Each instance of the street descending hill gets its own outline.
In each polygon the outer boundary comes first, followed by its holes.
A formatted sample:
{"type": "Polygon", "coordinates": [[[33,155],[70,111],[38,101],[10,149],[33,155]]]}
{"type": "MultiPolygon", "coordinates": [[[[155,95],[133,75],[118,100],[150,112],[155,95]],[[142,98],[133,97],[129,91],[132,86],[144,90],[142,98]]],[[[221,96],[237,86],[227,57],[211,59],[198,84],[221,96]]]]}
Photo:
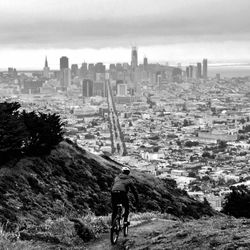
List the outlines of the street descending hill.
{"type": "MultiPolygon", "coordinates": [[[[21,159],[15,159],[0,167],[0,223],[5,226],[5,230],[26,230],[35,225],[39,226],[40,224],[49,219],[55,220],[62,217],[66,217],[73,221],[80,217],[92,212],[96,215],[107,215],[111,212],[110,195],[110,189],[113,179],[120,171],[121,165],[107,157],[103,157],[91,154],[68,140],[60,143],[55,149],[51,151],[50,155],[37,157],[25,157],[21,159]]],[[[168,180],[161,180],[132,169],[132,175],[134,176],[140,199],[141,212],[150,211],[157,211],[172,214],[177,217],[194,218],[199,218],[205,215],[209,216],[215,214],[207,203],[201,203],[190,198],[184,191],[177,189],[174,181],[168,180]]]]}

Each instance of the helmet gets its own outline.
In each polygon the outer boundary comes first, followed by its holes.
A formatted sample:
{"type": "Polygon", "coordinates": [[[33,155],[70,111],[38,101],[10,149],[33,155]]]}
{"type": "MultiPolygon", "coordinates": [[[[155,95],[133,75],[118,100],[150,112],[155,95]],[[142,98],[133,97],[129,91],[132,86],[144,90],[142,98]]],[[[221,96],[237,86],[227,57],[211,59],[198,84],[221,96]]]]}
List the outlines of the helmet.
{"type": "Polygon", "coordinates": [[[130,172],[130,168],[127,166],[123,166],[122,168],[122,172],[126,174],[129,174],[130,172]]]}

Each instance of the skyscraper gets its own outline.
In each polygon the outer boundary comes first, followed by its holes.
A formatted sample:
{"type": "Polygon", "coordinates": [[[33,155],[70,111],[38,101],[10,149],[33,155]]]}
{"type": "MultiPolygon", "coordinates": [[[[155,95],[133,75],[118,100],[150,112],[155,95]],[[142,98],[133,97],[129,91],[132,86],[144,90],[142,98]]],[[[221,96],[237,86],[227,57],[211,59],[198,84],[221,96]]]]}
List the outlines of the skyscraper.
{"type": "Polygon", "coordinates": [[[78,65],[76,64],[72,64],[71,67],[71,73],[73,77],[78,76],[78,65]]]}
{"type": "Polygon", "coordinates": [[[186,75],[188,79],[190,77],[189,70],[189,66],[187,66],[186,69],[186,75]]]}
{"type": "Polygon", "coordinates": [[[189,67],[189,77],[192,78],[193,78],[193,70],[194,68],[191,64],[189,67]]]}
{"type": "Polygon", "coordinates": [[[126,84],[121,81],[117,81],[117,96],[126,96],[127,94],[127,84],[126,84]]]}
{"type": "Polygon", "coordinates": [[[67,88],[70,84],[71,80],[71,75],[69,67],[69,62],[67,57],[64,56],[60,58],[60,78],[61,86],[63,90],[67,90],[67,88]]]}
{"type": "Polygon", "coordinates": [[[60,58],[60,70],[67,68],[69,68],[69,64],[68,57],[64,56],[60,58]]]}
{"type": "Polygon", "coordinates": [[[136,47],[132,47],[131,58],[131,66],[133,70],[138,66],[138,61],[137,48],[136,47]]]}
{"type": "Polygon", "coordinates": [[[86,79],[82,81],[82,92],[83,98],[85,97],[89,97],[93,96],[93,81],[89,79],[86,79]]]}
{"type": "Polygon", "coordinates": [[[50,68],[48,66],[47,56],[46,55],[45,61],[45,65],[43,69],[43,75],[45,78],[49,78],[49,74],[50,68]]]}
{"type": "Polygon", "coordinates": [[[79,71],[80,71],[79,74],[79,75],[81,78],[85,78],[87,76],[88,68],[87,69],[88,65],[85,61],[84,63],[82,63],[81,67],[79,71]]]}
{"type": "Polygon", "coordinates": [[[201,63],[198,62],[197,65],[197,78],[200,79],[202,75],[202,67],[201,63]]]}
{"type": "Polygon", "coordinates": [[[206,79],[207,79],[207,75],[208,69],[207,59],[203,59],[203,78],[206,79]]]}

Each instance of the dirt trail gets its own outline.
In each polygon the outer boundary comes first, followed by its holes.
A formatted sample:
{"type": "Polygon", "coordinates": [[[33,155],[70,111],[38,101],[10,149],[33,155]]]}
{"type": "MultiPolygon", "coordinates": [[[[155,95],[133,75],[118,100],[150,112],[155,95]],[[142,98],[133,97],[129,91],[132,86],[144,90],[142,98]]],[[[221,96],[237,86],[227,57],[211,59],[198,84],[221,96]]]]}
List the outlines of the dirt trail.
{"type": "Polygon", "coordinates": [[[182,249],[191,250],[212,250],[210,249],[227,250],[231,249],[240,250],[250,250],[250,219],[237,219],[225,216],[223,217],[219,217],[205,218],[197,220],[191,220],[184,222],[178,221],[157,219],[134,227],[129,227],[129,235],[125,238],[121,235],[116,246],[110,245],[109,234],[105,234],[101,239],[88,245],[86,249],[89,250],[146,250],[184,250],[182,249]]]}
{"type": "Polygon", "coordinates": [[[117,245],[111,245],[109,236],[110,237],[109,233],[104,234],[98,241],[91,243],[87,246],[86,247],[87,250],[121,250],[138,249],[136,246],[140,247],[139,249],[149,249],[151,248],[147,248],[148,243],[147,238],[149,239],[162,233],[167,228],[172,228],[175,224],[179,223],[178,222],[170,220],[164,220],[156,219],[158,220],[154,220],[140,224],[134,227],[129,227],[129,235],[125,238],[121,232],[117,245]]]}

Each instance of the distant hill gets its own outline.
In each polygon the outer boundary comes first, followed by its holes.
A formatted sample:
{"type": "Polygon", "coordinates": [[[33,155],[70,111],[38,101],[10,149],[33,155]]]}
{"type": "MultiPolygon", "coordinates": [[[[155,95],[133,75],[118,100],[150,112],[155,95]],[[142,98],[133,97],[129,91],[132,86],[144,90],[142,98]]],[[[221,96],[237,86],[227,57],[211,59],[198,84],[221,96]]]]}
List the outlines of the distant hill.
{"type": "MultiPolygon", "coordinates": [[[[37,225],[49,218],[54,219],[64,216],[69,217],[79,217],[91,211],[98,215],[106,215],[111,212],[110,195],[110,189],[114,178],[119,172],[122,165],[106,157],[97,156],[82,149],[69,140],[60,143],[48,156],[34,157],[27,157],[20,159],[15,159],[0,167],[0,223],[8,226],[8,229],[25,228],[30,225],[37,225]]],[[[215,213],[207,203],[201,203],[190,198],[185,191],[177,189],[174,181],[168,180],[161,180],[132,169],[132,174],[136,180],[136,186],[138,190],[141,204],[141,211],[157,211],[170,213],[179,217],[199,218],[204,215],[213,215],[215,213]]]]}

